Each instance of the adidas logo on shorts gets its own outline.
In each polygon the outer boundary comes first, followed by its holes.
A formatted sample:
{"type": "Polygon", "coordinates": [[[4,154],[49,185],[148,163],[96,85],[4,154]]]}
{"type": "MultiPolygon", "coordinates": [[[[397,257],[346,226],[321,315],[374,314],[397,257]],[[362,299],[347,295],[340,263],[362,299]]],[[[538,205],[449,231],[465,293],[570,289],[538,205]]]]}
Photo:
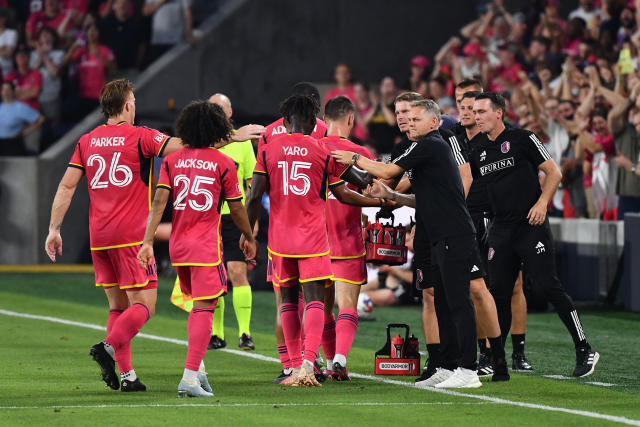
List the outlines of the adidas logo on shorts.
{"type": "Polygon", "coordinates": [[[473,265],[473,267],[471,269],[471,273],[478,272],[479,270],[478,266],[477,265],[473,265]]]}
{"type": "Polygon", "coordinates": [[[545,247],[543,243],[539,241],[536,246],[536,253],[539,254],[544,253],[545,251],[545,247]]]}

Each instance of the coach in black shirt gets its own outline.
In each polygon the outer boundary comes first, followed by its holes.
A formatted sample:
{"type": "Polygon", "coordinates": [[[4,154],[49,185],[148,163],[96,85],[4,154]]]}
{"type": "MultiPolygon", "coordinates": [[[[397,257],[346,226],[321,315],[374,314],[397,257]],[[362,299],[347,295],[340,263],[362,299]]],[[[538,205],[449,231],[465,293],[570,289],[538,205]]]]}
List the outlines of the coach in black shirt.
{"type": "Polygon", "coordinates": [[[347,151],[333,151],[334,158],[345,164],[354,164],[372,174],[385,179],[401,176],[405,171],[412,170],[411,184],[415,195],[393,195],[411,200],[408,204],[413,205],[424,226],[442,276],[442,284],[435,286],[435,302],[439,325],[442,357],[442,366],[436,374],[442,377],[442,381],[434,386],[441,388],[464,388],[481,386],[476,371],[476,329],[474,312],[469,293],[469,283],[472,251],[475,244],[475,230],[465,204],[465,195],[460,174],[451,149],[438,132],[440,113],[438,105],[432,100],[413,101],[409,118],[411,136],[424,135],[419,141],[412,142],[407,150],[390,164],[376,162],[347,151]]]}
{"type": "Polygon", "coordinates": [[[488,138],[477,145],[471,154],[472,172],[486,183],[488,196],[494,216],[494,221],[489,234],[489,270],[503,338],[508,334],[511,323],[511,299],[514,285],[521,262],[536,286],[541,286],[548,301],[552,303],[561,319],[571,334],[576,348],[576,365],[573,375],[580,377],[591,374],[600,356],[589,346],[576,310],[571,299],[564,290],[557,276],[551,231],[547,217],[547,207],[561,180],[561,172],[539,139],[530,131],[519,129],[506,129],[502,121],[505,108],[505,99],[496,93],[483,93],[476,96],[473,108],[477,126],[488,138]],[[545,173],[544,185],[541,191],[538,175],[539,170],[545,173]]]}

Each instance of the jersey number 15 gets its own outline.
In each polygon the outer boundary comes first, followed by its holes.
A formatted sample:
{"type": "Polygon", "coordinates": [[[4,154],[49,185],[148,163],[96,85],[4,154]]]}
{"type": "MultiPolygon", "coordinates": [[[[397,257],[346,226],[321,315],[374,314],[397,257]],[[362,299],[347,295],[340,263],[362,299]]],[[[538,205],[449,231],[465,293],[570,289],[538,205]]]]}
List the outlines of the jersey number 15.
{"type": "Polygon", "coordinates": [[[283,181],[283,194],[288,195],[290,190],[295,195],[302,196],[306,195],[310,189],[311,183],[309,176],[301,172],[300,169],[310,169],[312,165],[310,162],[296,161],[291,162],[291,168],[289,174],[289,164],[285,161],[278,161],[278,169],[282,169],[283,181]],[[290,181],[297,181],[302,180],[302,188],[290,183],[290,181]]]}

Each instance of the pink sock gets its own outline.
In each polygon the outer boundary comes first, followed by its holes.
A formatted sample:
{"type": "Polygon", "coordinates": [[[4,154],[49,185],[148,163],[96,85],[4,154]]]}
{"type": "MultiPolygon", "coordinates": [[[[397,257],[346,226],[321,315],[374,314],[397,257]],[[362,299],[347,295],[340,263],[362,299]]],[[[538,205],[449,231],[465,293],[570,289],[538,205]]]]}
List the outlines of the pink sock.
{"type": "MultiPolygon", "coordinates": [[[[120,348],[115,357],[118,367],[120,373],[129,371],[133,369],[131,360],[130,341],[129,341],[120,348]]],[[[107,325],[107,335],[109,335],[113,328],[117,320],[124,311],[125,310],[110,310],[107,325]]]]}
{"type": "Polygon", "coordinates": [[[278,351],[281,363],[283,367],[283,369],[286,369],[291,368],[291,361],[290,361],[288,353],[286,344],[278,344],[278,351]]]}
{"type": "Polygon", "coordinates": [[[316,359],[322,337],[322,334],[324,326],[324,303],[319,301],[310,301],[305,308],[305,331],[304,354],[304,359],[313,363],[316,359]]]}
{"type": "Polygon", "coordinates": [[[282,303],[281,308],[281,316],[283,333],[285,338],[285,343],[290,361],[291,367],[299,367],[302,361],[301,350],[301,326],[300,319],[298,315],[298,304],[294,303],[282,303]]]}
{"type": "Polygon", "coordinates": [[[353,309],[344,309],[339,312],[338,320],[336,326],[336,353],[347,356],[352,345],[358,324],[358,318],[357,311],[353,309]]]}
{"type": "Polygon", "coordinates": [[[336,351],[336,324],[335,317],[333,313],[331,313],[330,317],[324,317],[324,328],[321,343],[325,358],[329,359],[333,359],[335,355],[336,351]]]}
{"type": "Polygon", "coordinates": [[[125,372],[131,370],[130,345],[130,341],[139,331],[149,318],[149,311],[145,305],[137,303],[133,305],[120,314],[111,327],[111,330],[106,337],[105,341],[113,347],[115,351],[115,359],[121,372],[125,372]]]}
{"type": "Polygon", "coordinates": [[[191,370],[198,371],[200,364],[204,357],[211,335],[213,316],[215,309],[215,304],[213,307],[195,308],[190,312],[187,325],[188,333],[188,347],[186,359],[185,368],[191,370]]]}

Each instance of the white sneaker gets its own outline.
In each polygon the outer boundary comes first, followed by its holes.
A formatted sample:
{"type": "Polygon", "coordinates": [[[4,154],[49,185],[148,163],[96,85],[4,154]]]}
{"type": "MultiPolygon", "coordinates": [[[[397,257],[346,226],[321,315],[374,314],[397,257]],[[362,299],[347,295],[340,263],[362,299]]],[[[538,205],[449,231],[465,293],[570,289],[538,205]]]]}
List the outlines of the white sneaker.
{"type": "Polygon", "coordinates": [[[476,371],[458,367],[454,372],[453,375],[449,376],[446,380],[435,385],[436,388],[477,388],[482,386],[476,371]]]}
{"type": "Polygon", "coordinates": [[[454,374],[454,371],[449,370],[442,368],[436,368],[436,372],[431,376],[425,380],[421,381],[415,383],[415,387],[420,388],[433,387],[438,384],[446,380],[454,374]]]}
{"type": "Polygon", "coordinates": [[[193,383],[189,383],[183,379],[180,382],[178,386],[178,397],[214,397],[213,393],[208,392],[203,389],[199,381],[193,383]]]}
{"type": "Polygon", "coordinates": [[[207,392],[212,393],[213,393],[212,389],[208,380],[206,373],[201,371],[198,371],[197,377],[200,382],[201,386],[201,388],[207,392]]]}

